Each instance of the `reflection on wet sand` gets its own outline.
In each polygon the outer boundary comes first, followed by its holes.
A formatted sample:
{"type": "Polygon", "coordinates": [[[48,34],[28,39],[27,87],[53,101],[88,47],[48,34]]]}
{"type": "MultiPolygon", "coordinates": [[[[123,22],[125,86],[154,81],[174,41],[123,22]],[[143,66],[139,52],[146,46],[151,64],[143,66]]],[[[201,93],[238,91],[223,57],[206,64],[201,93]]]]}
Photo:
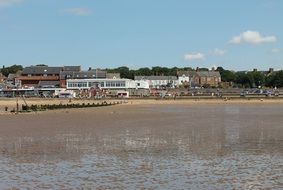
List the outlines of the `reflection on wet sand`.
{"type": "MultiPolygon", "coordinates": [[[[283,187],[283,129],[281,124],[283,120],[278,113],[282,113],[283,108],[275,105],[262,107],[254,106],[217,105],[188,107],[169,105],[165,106],[159,105],[159,107],[147,106],[142,106],[128,114],[128,107],[122,107],[114,112],[118,114],[107,114],[108,120],[116,119],[116,125],[111,122],[103,121],[99,114],[90,119],[100,124],[85,123],[79,128],[71,128],[76,125],[71,116],[67,115],[70,120],[70,126],[62,125],[63,130],[45,134],[17,135],[9,137],[1,136],[0,143],[0,188],[63,189],[194,189],[279,189],[283,187]]],[[[92,113],[83,113],[87,117],[92,113]]],[[[49,117],[48,114],[41,117],[49,117]]]]}

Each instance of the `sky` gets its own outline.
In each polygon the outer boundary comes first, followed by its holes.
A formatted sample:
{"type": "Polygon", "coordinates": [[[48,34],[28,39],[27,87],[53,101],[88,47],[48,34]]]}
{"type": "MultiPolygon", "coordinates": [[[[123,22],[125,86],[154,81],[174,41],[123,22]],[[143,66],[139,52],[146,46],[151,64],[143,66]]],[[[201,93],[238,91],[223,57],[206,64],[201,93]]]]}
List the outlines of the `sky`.
{"type": "Polygon", "coordinates": [[[262,70],[273,68],[277,70],[283,69],[283,0],[277,0],[173,0],[0,0],[0,65],[10,66],[14,64],[19,64],[26,66],[41,64],[52,66],[81,65],[83,69],[94,68],[114,68],[122,66],[126,66],[132,69],[157,66],[168,67],[216,67],[220,66],[232,70],[251,70],[255,68],[262,70]]]}

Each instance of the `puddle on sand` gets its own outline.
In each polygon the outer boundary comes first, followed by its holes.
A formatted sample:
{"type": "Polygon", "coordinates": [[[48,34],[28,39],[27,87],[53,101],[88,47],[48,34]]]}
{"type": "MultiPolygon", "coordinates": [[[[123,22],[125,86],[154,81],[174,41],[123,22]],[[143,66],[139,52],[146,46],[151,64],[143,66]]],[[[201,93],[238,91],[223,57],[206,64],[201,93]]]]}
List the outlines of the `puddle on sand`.
{"type": "Polygon", "coordinates": [[[9,189],[13,188],[26,189],[283,189],[283,135],[282,118],[272,117],[272,111],[283,111],[279,106],[265,107],[261,109],[251,106],[196,106],[195,109],[182,107],[182,112],[178,111],[178,107],[160,106],[160,108],[145,108],[146,113],[152,112],[152,117],[145,117],[141,114],[138,118],[120,118],[123,126],[114,129],[107,125],[103,126],[104,130],[76,130],[71,130],[67,133],[59,133],[54,136],[18,136],[10,138],[0,137],[0,189],[9,189]],[[158,115],[158,110],[163,114],[158,115]]]}

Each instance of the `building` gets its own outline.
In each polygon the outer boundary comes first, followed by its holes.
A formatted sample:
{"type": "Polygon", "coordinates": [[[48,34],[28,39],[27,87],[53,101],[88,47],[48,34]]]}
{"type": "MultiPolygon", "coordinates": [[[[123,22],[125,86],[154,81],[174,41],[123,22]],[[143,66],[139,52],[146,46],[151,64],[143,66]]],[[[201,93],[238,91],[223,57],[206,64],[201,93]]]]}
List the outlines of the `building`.
{"type": "Polygon", "coordinates": [[[78,70],[66,71],[65,70],[60,73],[60,74],[61,87],[66,87],[66,80],[69,79],[103,79],[107,78],[107,72],[103,70],[97,69],[93,69],[89,68],[89,70],[85,71],[78,70]]]}
{"type": "Polygon", "coordinates": [[[1,72],[0,75],[0,83],[5,83],[3,82],[7,79],[6,78],[1,72]]]}
{"type": "Polygon", "coordinates": [[[17,74],[13,74],[12,73],[8,74],[8,77],[6,79],[6,84],[10,86],[14,86],[15,84],[15,79],[17,78],[17,74]]]}
{"type": "Polygon", "coordinates": [[[197,86],[202,87],[200,86],[205,86],[218,87],[221,82],[221,77],[219,72],[214,70],[206,71],[201,71],[197,70],[195,71],[180,71],[177,73],[178,77],[178,84],[181,85],[186,85],[186,84],[191,87],[195,87],[197,86]]]}
{"type": "Polygon", "coordinates": [[[63,77],[61,82],[61,73],[76,72],[80,71],[80,66],[70,66],[58,67],[38,66],[32,66],[28,67],[25,67],[22,72],[20,76],[15,78],[15,85],[19,87],[36,87],[34,88],[47,86],[50,87],[59,87],[64,84],[66,79],[63,77]]]}
{"type": "Polygon", "coordinates": [[[59,74],[60,76],[60,71],[63,70],[63,67],[57,67],[39,66],[32,66],[28,67],[25,67],[21,75],[15,79],[15,82],[18,87],[38,87],[39,83],[43,81],[46,83],[50,82],[50,80],[53,84],[56,81],[60,86],[59,74]]]}
{"type": "Polygon", "coordinates": [[[106,78],[109,79],[120,79],[121,77],[120,78],[120,73],[106,73],[106,78]]]}
{"type": "Polygon", "coordinates": [[[179,71],[177,72],[178,80],[178,85],[181,86],[185,86],[183,87],[190,86],[194,86],[195,84],[196,71],[179,71]]]}
{"type": "Polygon", "coordinates": [[[178,80],[176,76],[136,76],[134,77],[135,81],[144,81],[148,82],[150,88],[155,89],[160,89],[168,87],[173,88],[175,88],[178,84],[178,80]]]}
{"type": "Polygon", "coordinates": [[[149,85],[147,81],[136,81],[129,79],[67,79],[67,87],[66,85],[67,90],[71,90],[78,91],[77,95],[78,94],[89,94],[94,89],[98,91],[103,91],[105,95],[106,94],[111,95],[117,95],[117,93],[121,91],[125,91],[129,92],[130,95],[135,95],[140,96],[149,95],[149,85]]]}
{"type": "Polygon", "coordinates": [[[66,80],[69,78],[73,77],[74,73],[75,72],[79,72],[81,71],[81,67],[79,66],[66,66],[68,67],[64,67],[60,73],[59,80],[60,78],[60,86],[64,88],[66,87],[66,80]]]}
{"type": "Polygon", "coordinates": [[[215,87],[219,86],[219,85],[221,82],[221,77],[219,72],[217,71],[211,70],[213,71],[197,71],[196,73],[196,77],[194,82],[195,82],[200,86],[208,86],[215,87]]]}
{"type": "Polygon", "coordinates": [[[88,89],[95,87],[93,88],[110,89],[118,90],[137,89],[149,89],[149,85],[147,82],[143,81],[136,81],[129,79],[67,79],[67,87],[65,87],[69,90],[90,90],[88,89]]]}

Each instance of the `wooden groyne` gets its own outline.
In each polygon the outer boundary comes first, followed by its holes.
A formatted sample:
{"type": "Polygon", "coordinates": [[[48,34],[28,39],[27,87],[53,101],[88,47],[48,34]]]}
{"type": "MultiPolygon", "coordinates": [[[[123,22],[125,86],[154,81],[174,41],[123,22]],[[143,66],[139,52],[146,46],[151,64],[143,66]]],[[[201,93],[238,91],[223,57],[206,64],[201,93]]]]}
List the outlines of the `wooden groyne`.
{"type": "Polygon", "coordinates": [[[49,104],[39,105],[35,104],[31,105],[22,105],[22,109],[18,112],[26,112],[41,111],[52,110],[65,109],[82,108],[100,107],[111,106],[124,103],[121,101],[110,102],[102,101],[104,102],[96,103],[83,103],[63,104],[49,104]]]}

